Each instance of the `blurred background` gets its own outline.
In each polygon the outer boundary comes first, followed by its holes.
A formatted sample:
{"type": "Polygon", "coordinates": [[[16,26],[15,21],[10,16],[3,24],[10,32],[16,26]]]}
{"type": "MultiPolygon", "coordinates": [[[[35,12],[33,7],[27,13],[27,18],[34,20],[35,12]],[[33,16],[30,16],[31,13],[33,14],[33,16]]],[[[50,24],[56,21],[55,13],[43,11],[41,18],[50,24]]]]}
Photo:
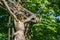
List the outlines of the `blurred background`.
{"type": "MultiPolygon", "coordinates": [[[[30,37],[31,35],[31,40],[60,40],[60,0],[26,0],[25,4],[25,8],[31,11],[32,12],[37,14],[37,15],[41,20],[41,22],[34,24],[31,26],[31,33],[30,37]]],[[[8,40],[8,28],[10,27],[7,26],[8,22],[8,18],[9,16],[8,12],[4,10],[0,7],[0,40],[8,40]]],[[[14,25],[9,25],[12,26],[14,25]]]]}

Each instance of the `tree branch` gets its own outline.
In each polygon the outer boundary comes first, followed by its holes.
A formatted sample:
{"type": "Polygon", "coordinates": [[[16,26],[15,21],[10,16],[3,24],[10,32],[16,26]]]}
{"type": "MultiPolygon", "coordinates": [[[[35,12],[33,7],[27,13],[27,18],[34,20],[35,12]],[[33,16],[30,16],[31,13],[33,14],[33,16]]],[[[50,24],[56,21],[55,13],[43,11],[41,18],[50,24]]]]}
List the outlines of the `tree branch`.
{"type": "Polygon", "coordinates": [[[16,16],[10,9],[6,1],[4,0],[2,0],[10,13],[14,18],[17,22],[18,20],[16,16]]]}
{"type": "Polygon", "coordinates": [[[24,23],[27,22],[31,21],[32,17],[36,15],[34,14],[32,15],[25,20],[24,23]]]}
{"type": "Polygon", "coordinates": [[[0,5],[3,5],[2,1],[0,0],[0,5]]]}
{"type": "Polygon", "coordinates": [[[13,4],[19,6],[17,7],[24,9],[22,10],[28,13],[33,14],[35,14],[25,8],[21,5],[19,3],[15,4],[15,3],[13,4]]]}

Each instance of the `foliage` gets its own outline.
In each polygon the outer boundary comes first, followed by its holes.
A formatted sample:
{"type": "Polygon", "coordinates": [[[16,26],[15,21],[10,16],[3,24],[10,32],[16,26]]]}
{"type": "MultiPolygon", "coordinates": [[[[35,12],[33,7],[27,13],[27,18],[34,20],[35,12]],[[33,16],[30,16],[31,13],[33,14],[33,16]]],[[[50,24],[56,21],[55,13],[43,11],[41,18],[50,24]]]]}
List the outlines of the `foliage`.
{"type": "Polygon", "coordinates": [[[32,26],[31,33],[31,40],[60,40],[59,36],[60,38],[60,35],[59,31],[60,25],[59,27],[60,23],[60,19],[59,21],[56,20],[59,20],[54,17],[60,16],[60,11],[59,4],[60,6],[59,1],[60,0],[33,0],[29,1],[31,0],[27,1],[26,5],[27,7],[27,9],[31,10],[33,12],[37,13],[39,18],[41,18],[41,22],[37,23],[32,26]]]}
{"type": "MultiPolygon", "coordinates": [[[[26,0],[26,7],[29,10],[37,14],[38,17],[41,19],[41,22],[32,25],[32,27],[31,27],[31,40],[60,40],[60,20],[56,19],[56,17],[60,16],[60,0],[26,0]]],[[[0,27],[2,27],[0,28],[1,31],[0,31],[0,36],[5,32],[6,32],[4,35],[7,33],[6,31],[7,31],[7,28],[9,28],[6,25],[8,23],[8,16],[9,16],[8,12],[4,11],[3,9],[0,9],[0,27]],[[2,32],[2,31],[4,31],[2,32]],[[3,11],[2,10],[3,10],[3,11]],[[2,33],[2,34],[1,34],[2,33]]],[[[0,37],[0,39],[2,38],[0,37]]],[[[6,37],[6,36],[5,36],[6,37]]]]}

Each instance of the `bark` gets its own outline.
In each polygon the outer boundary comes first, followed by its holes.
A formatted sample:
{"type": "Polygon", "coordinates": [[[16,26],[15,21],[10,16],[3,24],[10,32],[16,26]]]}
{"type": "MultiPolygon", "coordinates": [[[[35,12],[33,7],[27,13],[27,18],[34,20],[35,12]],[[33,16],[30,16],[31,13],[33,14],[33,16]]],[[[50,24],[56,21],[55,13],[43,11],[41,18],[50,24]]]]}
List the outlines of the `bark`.
{"type": "Polygon", "coordinates": [[[31,27],[29,22],[25,23],[25,36],[26,40],[30,40],[30,37],[31,27]]]}

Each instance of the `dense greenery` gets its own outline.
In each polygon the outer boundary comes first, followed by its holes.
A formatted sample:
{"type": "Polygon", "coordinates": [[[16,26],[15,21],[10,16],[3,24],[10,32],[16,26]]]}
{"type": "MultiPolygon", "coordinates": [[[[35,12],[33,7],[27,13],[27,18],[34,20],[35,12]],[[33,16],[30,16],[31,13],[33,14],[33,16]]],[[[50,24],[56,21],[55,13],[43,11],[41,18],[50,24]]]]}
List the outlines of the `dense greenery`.
{"type": "MultiPolygon", "coordinates": [[[[32,25],[31,30],[31,40],[60,40],[60,19],[57,17],[60,16],[60,0],[27,0],[26,3],[26,8],[34,13],[38,14],[37,15],[41,20],[41,22],[37,23],[32,25]]],[[[0,40],[3,40],[7,39],[8,28],[7,25],[8,21],[8,17],[9,15],[7,14],[9,13],[0,8],[0,40]],[[4,35],[3,36],[3,34],[4,34],[4,35]],[[4,38],[5,39],[3,39],[3,38],[4,38]]]]}

